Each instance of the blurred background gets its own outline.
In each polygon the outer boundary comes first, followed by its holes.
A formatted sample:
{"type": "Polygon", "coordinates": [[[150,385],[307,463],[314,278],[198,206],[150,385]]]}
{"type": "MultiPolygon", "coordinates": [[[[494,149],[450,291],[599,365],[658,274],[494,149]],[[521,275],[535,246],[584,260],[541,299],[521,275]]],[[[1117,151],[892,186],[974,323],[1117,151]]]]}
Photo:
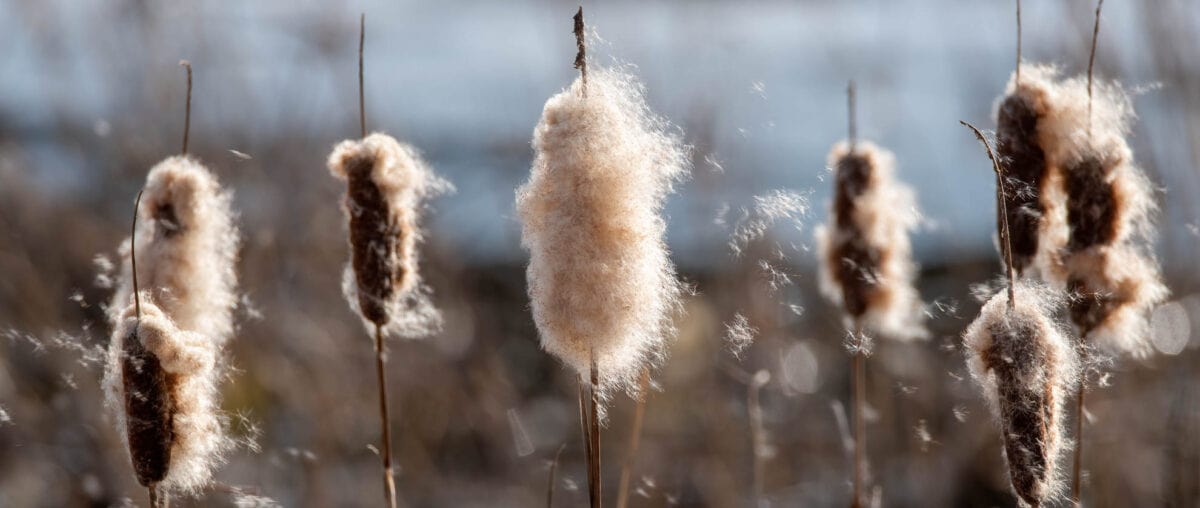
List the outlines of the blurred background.
{"type": "MultiPolygon", "coordinates": [[[[448,326],[435,338],[392,343],[389,367],[399,492],[406,506],[543,506],[551,463],[562,446],[555,505],[582,506],[587,492],[573,374],[540,350],[525,291],[525,262],[512,200],[532,161],[530,137],[544,101],[574,80],[571,18],[578,3],[543,0],[430,2],[278,0],[170,3],[113,0],[0,0],[0,507],[146,505],[97,388],[110,329],[103,308],[112,291],[101,276],[128,230],[133,199],[153,163],[179,151],[184,109],[184,58],[195,68],[190,149],[234,192],[244,243],[240,265],[242,300],[222,403],[239,444],[206,492],[175,505],[378,506],[380,494],[372,344],[338,290],[347,250],[338,183],[324,169],[327,153],[338,140],[357,136],[358,13],[365,12],[367,125],[412,143],[459,190],[430,204],[422,264],[448,326]]],[[[593,65],[630,64],[644,81],[650,106],[681,128],[694,148],[694,175],[670,198],[668,238],[681,274],[698,292],[687,300],[668,364],[656,374],[632,474],[631,506],[754,506],[756,452],[764,506],[845,506],[851,490],[844,405],[849,396],[849,364],[837,311],[817,296],[812,234],[830,199],[825,154],[846,131],[845,84],[859,83],[859,133],[896,152],[900,178],[916,187],[924,219],[914,243],[934,339],[920,344],[881,343],[869,363],[869,448],[874,494],[883,506],[1013,506],[996,425],[965,369],[958,336],[979,310],[969,288],[1000,273],[993,245],[993,181],[988,162],[960,119],[992,127],[992,108],[1014,67],[1014,3],[997,0],[620,1],[584,2],[593,65]],[[738,241],[738,231],[762,218],[754,198],[783,190],[804,203],[757,238],[738,241]],[[738,352],[727,328],[743,319],[755,340],[738,352]],[[754,400],[761,406],[761,445],[751,444],[754,400]],[[759,371],[767,383],[752,397],[748,382],[759,371]]],[[[1134,154],[1161,191],[1159,253],[1174,297],[1153,314],[1155,359],[1111,365],[1104,388],[1091,392],[1086,437],[1087,505],[1096,506],[1200,506],[1200,309],[1194,253],[1200,242],[1200,4],[1190,0],[1111,0],[1105,4],[1096,73],[1135,89],[1134,154]]],[[[1024,58],[1060,64],[1067,75],[1085,72],[1095,5],[1091,1],[1025,2],[1024,58]]],[[[628,442],[635,401],[617,397],[604,434],[605,496],[612,503],[628,442]]]]}

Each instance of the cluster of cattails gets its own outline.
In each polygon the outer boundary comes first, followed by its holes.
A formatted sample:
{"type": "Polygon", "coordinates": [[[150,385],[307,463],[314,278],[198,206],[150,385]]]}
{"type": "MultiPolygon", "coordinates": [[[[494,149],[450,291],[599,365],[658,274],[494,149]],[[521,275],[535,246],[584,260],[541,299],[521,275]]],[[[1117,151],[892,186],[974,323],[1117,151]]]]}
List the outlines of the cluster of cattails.
{"type": "Polygon", "coordinates": [[[104,378],[107,399],[131,459],[137,481],[149,489],[153,504],[158,504],[173,492],[191,493],[208,483],[228,444],[216,401],[222,349],[233,333],[232,314],[237,303],[235,265],[239,241],[229,192],[222,190],[214,174],[195,159],[184,155],[167,158],[152,169],[137,202],[133,234],[120,248],[127,261],[109,309],[114,328],[104,378]]]}
{"type": "Polygon", "coordinates": [[[418,269],[417,248],[422,238],[419,220],[425,199],[448,188],[449,184],[435,175],[414,148],[382,133],[367,134],[363,98],[363,45],[365,38],[365,14],[360,29],[359,64],[359,97],[362,139],[341,141],[333,150],[326,164],[333,176],[346,183],[347,189],[342,205],[348,224],[351,259],[344,272],[343,289],[349,305],[363,320],[365,326],[374,336],[382,445],[380,451],[383,469],[384,495],[389,506],[396,507],[396,493],[391,456],[390,419],[385,371],[385,338],[391,336],[415,338],[433,333],[441,324],[440,314],[429,302],[418,269]]]}
{"type": "Polygon", "coordinates": [[[582,385],[589,385],[591,412],[583,415],[589,447],[593,507],[598,505],[599,443],[597,413],[604,407],[596,401],[617,388],[636,393],[641,371],[663,359],[664,341],[673,335],[672,318],[682,292],[664,240],[666,225],[660,210],[674,183],[688,173],[688,157],[679,137],[646,107],[641,84],[631,75],[616,69],[601,68],[588,72],[583,55],[582,14],[576,15],[576,31],[582,52],[577,61],[582,75],[567,89],[548,100],[533,136],[535,156],[529,180],[517,192],[517,209],[522,225],[522,243],[531,255],[527,273],[533,315],[543,348],[579,373],[582,385]]]}
{"type": "Polygon", "coordinates": [[[1075,364],[1087,364],[1086,357],[1097,350],[1114,355],[1147,356],[1150,352],[1148,315],[1168,294],[1147,242],[1154,234],[1151,217],[1156,207],[1148,180],[1136,166],[1126,138],[1133,113],[1128,94],[1117,84],[1094,85],[1092,75],[1101,10],[1098,5],[1087,77],[1063,79],[1054,67],[1025,65],[1020,63],[997,110],[997,152],[994,161],[1001,193],[998,211],[1002,249],[1010,266],[1009,297],[1026,292],[1003,318],[1026,324],[998,330],[996,295],[965,335],[972,370],[996,405],[1005,433],[1006,450],[1013,486],[1024,502],[1037,506],[1057,491],[1057,458],[1063,439],[1062,390],[1076,387],[1073,501],[1080,499],[1083,398],[1086,376],[1073,376],[1075,364]],[[1046,302],[1056,299],[1067,300],[1067,315],[1079,337],[1075,345],[1066,348],[1053,322],[1035,318],[1059,313],[1046,302]],[[1006,393],[1026,402],[1040,400],[1040,409],[1003,401],[1006,393]],[[1039,391],[1024,393],[1031,379],[1039,379],[1039,391]],[[1016,343],[997,350],[1000,338],[1016,343]],[[1037,450],[1036,456],[1022,451],[1037,450]]]}
{"type": "Polygon", "coordinates": [[[853,353],[852,378],[854,429],[853,484],[853,506],[860,506],[866,477],[865,438],[865,359],[870,353],[868,335],[878,334],[890,339],[906,341],[926,337],[920,298],[913,284],[917,268],[911,258],[910,234],[918,220],[913,190],[894,179],[895,159],[890,152],[869,142],[858,142],[854,133],[854,89],[852,83],[848,91],[850,110],[850,139],[834,145],[828,160],[834,175],[834,197],[829,224],[817,227],[816,236],[818,246],[820,287],[823,294],[841,309],[852,334],[851,349],[853,353]]]}

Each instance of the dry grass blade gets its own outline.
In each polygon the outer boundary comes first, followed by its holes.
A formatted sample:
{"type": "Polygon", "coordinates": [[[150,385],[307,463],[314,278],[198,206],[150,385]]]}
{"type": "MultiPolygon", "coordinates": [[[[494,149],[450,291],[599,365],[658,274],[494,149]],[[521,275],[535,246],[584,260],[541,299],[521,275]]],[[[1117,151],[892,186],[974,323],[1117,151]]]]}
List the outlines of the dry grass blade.
{"type": "Polygon", "coordinates": [[[562,453],[567,446],[563,443],[559,448],[555,455],[548,474],[546,501],[546,508],[552,508],[553,504],[556,487],[556,477],[562,453]]]}
{"type": "Polygon", "coordinates": [[[1005,262],[1008,285],[1009,308],[1011,309],[1014,304],[1015,279],[1011,243],[1011,232],[1008,221],[1007,196],[1004,183],[1004,173],[990,143],[982,132],[972,124],[960,120],[960,124],[970,128],[978,140],[984,147],[989,158],[992,163],[996,178],[997,186],[997,200],[999,208],[998,214],[1001,218],[1001,247],[1005,262]]]}

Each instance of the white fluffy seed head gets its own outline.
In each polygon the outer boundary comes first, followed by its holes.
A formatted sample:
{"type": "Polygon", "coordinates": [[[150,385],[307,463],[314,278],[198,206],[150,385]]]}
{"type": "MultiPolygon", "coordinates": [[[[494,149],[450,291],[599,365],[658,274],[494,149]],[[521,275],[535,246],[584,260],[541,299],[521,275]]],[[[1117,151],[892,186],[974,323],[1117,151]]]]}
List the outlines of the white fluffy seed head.
{"type": "Polygon", "coordinates": [[[168,490],[188,494],[195,493],[209,482],[214,471],[231,445],[224,433],[216,402],[218,373],[215,366],[219,352],[218,345],[204,335],[179,328],[162,309],[153,302],[150,290],[142,293],[140,321],[133,304],[126,306],[118,318],[110,344],[103,382],[107,404],[114,414],[121,439],[132,458],[141,455],[133,448],[157,445],[162,439],[170,445],[165,476],[158,485],[168,490]],[[129,380],[145,374],[146,363],[126,362],[127,340],[140,340],[140,349],[157,360],[157,366],[165,375],[156,382],[141,383],[142,389],[155,391],[164,404],[157,410],[169,412],[169,428],[154,429],[150,434],[160,439],[146,439],[147,433],[131,434],[131,429],[143,430],[148,421],[128,413],[130,399],[141,400],[151,394],[131,392],[138,384],[129,380]]]}
{"type": "MultiPolygon", "coordinates": [[[[173,156],[162,161],[149,171],[138,213],[137,248],[138,281],[140,286],[180,329],[198,333],[221,345],[233,334],[233,312],[238,302],[236,264],[240,239],[231,207],[232,193],[222,190],[215,176],[197,160],[186,156],[173,156]]],[[[109,309],[111,319],[115,321],[132,301],[132,283],[129,239],[120,248],[123,264],[120,280],[109,309]]]]}
{"type": "Polygon", "coordinates": [[[819,284],[823,294],[871,332],[896,340],[924,339],[928,336],[923,324],[922,302],[914,284],[917,267],[912,259],[909,235],[918,224],[919,218],[912,189],[894,179],[895,165],[894,156],[888,151],[868,142],[858,142],[852,154],[848,143],[840,142],[833,147],[828,159],[835,181],[835,197],[828,223],[818,227],[815,234],[819,256],[819,284]]]}
{"type": "Polygon", "coordinates": [[[662,358],[665,340],[674,335],[671,320],[682,293],[664,239],[666,224],[661,214],[664,202],[674,183],[689,173],[687,150],[665,122],[651,113],[644,102],[642,86],[630,75],[610,68],[590,71],[586,98],[581,95],[581,81],[548,100],[532,140],[536,154],[529,181],[517,191],[517,209],[522,225],[522,244],[532,254],[527,272],[533,315],[544,348],[587,378],[593,353],[598,367],[602,391],[618,388],[635,391],[639,372],[662,358]]]}
{"type": "Polygon", "coordinates": [[[1075,350],[1059,326],[1051,317],[1062,304],[1057,292],[1044,285],[1021,279],[1015,285],[1015,306],[1010,309],[1007,291],[999,291],[987,301],[977,318],[964,333],[963,338],[969,371],[981,387],[990,408],[998,418],[1002,432],[1013,488],[1024,502],[1035,506],[1061,493],[1063,471],[1058,465],[1066,447],[1062,406],[1076,382],[1078,367],[1075,350]]]}
{"type": "Polygon", "coordinates": [[[1044,241],[1048,249],[1042,260],[1043,276],[1054,285],[1071,292],[1071,317],[1088,342],[1108,354],[1141,357],[1152,353],[1148,321],[1151,310],[1169,296],[1149,245],[1155,234],[1153,220],[1157,207],[1149,179],[1136,165],[1127,138],[1134,115],[1129,94],[1117,83],[1097,82],[1093,89],[1090,117],[1086,75],[1060,81],[1054,88],[1052,107],[1042,127],[1047,143],[1047,164],[1051,174],[1048,186],[1052,196],[1045,220],[1054,225],[1055,234],[1044,241]]]}
{"type": "Polygon", "coordinates": [[[435,175],[414,148],[382,133],[374,133],[361,140],[346,140],[336,145],[326,164],[335,177],[348,183],[342,205],[349,222],[351,257],[343,276],[343,291],[352,309],[363,317],[364,325],[372,333],[376,324],[383,325],[386,335],[416,338],[435,332],[441,325],[441,315],[428,299],[429,290],[422,284],[418,262],[418,247],[422,239],[420,220],[426,199],[453,189],[449,183],[435,175]]]}

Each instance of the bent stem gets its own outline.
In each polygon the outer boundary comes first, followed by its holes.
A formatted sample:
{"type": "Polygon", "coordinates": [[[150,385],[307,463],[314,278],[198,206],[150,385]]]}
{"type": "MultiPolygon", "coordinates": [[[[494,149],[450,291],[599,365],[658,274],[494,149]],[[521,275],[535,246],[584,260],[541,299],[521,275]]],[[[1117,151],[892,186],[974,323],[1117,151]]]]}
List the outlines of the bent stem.
{"type": "Polygon", "coordinates": [[[622,468],[619,486],[617,508],[627,508],[628,494],[632,473],[632,468],[640,442],[640,436],[644,418],[644,413],[650,376],[648,369],[644,369],[639,380],[639,392],[641,396],[637,401],[627,454],[622,468]]]}
{"type": "Polygon", "coordinates": [[[380,422],[382,433],[382,448],[380,452],[382,459],[385,501],[390,508],[396,508],[396,496],[391,457],[390,421],[385,372],[384,367],[385,363],[382,328],[379,323],[375,325],[375,344],[377,379],[379,399],[380,422]]]}

